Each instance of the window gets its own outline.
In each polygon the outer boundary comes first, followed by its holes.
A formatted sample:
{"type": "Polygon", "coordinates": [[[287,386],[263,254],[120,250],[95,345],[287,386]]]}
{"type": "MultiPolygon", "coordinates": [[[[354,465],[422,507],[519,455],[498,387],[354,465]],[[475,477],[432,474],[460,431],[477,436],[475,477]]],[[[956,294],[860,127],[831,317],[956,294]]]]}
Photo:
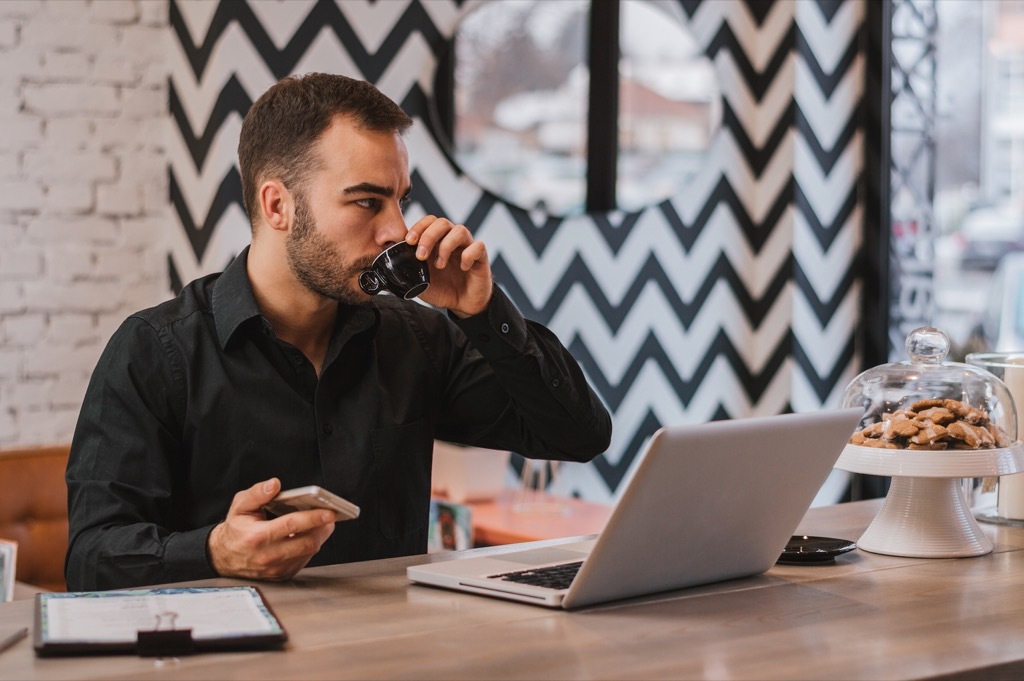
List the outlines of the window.
{"type": "MultiPolygon", "coordinates": [[[[1013,338],[1014,334],[999,333],[1000,322],[989,315],[987,323],[981,323],[984,309],[999,314],[993,304],[1016,295],[1022,283],[1009,274],[1020,270],[1009,267],[1014,259],[1024,259],[1024,3],[1020,0],[994,0],[986,3],[969,0],[946,0],[936,3],[938,23],[936,86],[937,92],[935,218],[937,230],[935,282],[935,325],[947,331],[963,352],[985,349],[1007,351],[1024,349],[1019,347],[999,347],[1001,338],[1013,338]]],[[[1002,320],[1002,325],[1012,328],[1018,320],[1002,320]]]]}
{"type": "Polygon", "coordinates": [[[481,185],[513,204],[558,215],[616,209],[633,211],[658,202],[679,192],[701,165],[721,118],[720,96],[713,67],[678,18],[668,15],[665,8],[644,0],[604,0],[594,3],[583,0],[494,0],[477,7],[461,21],[453,41],[453,64],[447,66],[453,80],[453,100],[449,107],[440,102],[440,122],[457,164],[481,185]]]}

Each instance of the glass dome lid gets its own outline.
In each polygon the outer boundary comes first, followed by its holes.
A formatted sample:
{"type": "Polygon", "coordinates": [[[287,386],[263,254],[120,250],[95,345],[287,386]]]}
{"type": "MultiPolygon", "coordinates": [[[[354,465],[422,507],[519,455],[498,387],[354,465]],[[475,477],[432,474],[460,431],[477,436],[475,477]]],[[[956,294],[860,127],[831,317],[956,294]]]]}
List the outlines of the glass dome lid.
{"type": "Polygon", "coordinates": [[[951,348],[947,333],[932,327],[921,327],[909,333],[905,345],[909,360],[882,365],[866,370],[851,381],[844,392],[843,407],[862,407],[866,411],[859,428],[850,439],[851,445],[896,450],[979,450],[1009,447],[1017,441],[1016,411],[1008,387],[993,374],[979,367],[944,360],[951,348]]]}

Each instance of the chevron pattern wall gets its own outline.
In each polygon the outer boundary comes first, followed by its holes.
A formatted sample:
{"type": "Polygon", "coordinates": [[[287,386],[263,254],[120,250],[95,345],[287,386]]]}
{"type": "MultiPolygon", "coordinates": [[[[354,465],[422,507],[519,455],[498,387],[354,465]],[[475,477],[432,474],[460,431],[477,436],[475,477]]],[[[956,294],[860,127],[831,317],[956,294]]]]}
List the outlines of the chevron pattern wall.
{"type": "Polygon", "coordinates": [[[170,111],[176,132],[169,151],[170,199],[179,223],[169,242],[170,287],[175,290],[196,276],[222,269],[249,240],[235,156],[240,121],[251,102],[277,79],[294,72],[329,71],[367,79],[397,101],[418,121],[407,137],[415,189],[410,218],[433,212],[463,223],[488,245],[497,279],[527,316],[549,325],[570,348],[613,413],[615,432],[610,450],[592,464],[563,467],[559,489],[596,501],[610,501],[650,435],[662,424],[809,410],[836,405],[859,364],[854,341],[859,312],[862,209],[857,190],[865,144],[859,118],[865,62],[859,47],[865,0],[778,1],[678,0],[658,3],[690,29],[719,72],[724,121],[705,168],[673,198],[643,211],[540,220],[482,190],[453,167],[430,129],[428,114],[436,64],[457,23],[473,5],[456,0],[264,0],[209,2],[170,0],[170,22],[178,47],[169,75],[170,111]]]}

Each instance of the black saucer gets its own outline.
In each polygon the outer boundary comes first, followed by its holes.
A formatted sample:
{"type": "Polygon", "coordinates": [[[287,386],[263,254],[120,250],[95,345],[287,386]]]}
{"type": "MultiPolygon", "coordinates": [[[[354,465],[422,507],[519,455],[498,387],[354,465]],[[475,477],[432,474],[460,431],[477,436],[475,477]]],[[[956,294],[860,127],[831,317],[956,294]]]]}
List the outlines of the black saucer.
{"type": "Polygon", "coordinates": [[[786,546],[777,562],[785,564],[825,563],[833,562],[837,556],[850,551],[857,547],[855,543],[844,539],[808,536],[793,536],[786,546]]]}

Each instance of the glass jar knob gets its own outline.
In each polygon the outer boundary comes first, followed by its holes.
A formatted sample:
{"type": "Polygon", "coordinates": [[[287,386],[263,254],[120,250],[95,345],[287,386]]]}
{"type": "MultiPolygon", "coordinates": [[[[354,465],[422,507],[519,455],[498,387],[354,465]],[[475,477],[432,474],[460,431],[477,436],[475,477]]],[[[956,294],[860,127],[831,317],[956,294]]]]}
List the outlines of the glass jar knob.
{"type": "Polygon", "coordinates": [[[932,327],[921,327],[909,333],[905,344],[905,348],[910,359],[913,363],[941,364],[950,350],[950,340],[948,335],[942,330],[932,327]]]}

